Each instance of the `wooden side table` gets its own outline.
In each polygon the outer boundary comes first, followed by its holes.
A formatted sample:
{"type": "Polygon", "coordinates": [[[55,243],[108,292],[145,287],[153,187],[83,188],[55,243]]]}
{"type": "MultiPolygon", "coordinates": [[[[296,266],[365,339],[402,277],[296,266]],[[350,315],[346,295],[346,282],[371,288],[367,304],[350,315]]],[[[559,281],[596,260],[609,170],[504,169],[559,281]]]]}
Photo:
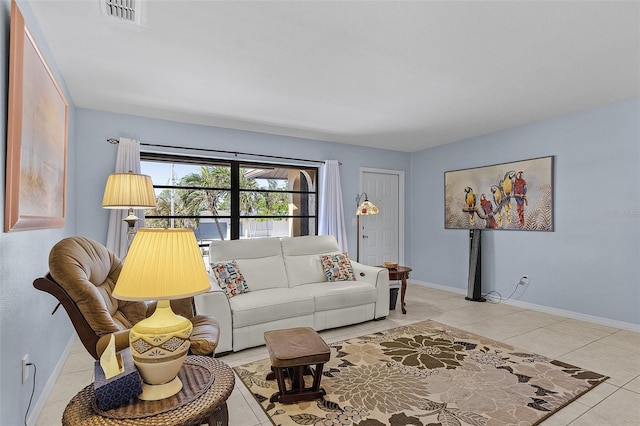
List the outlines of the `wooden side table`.
{"type": "Polygon", "coordinates": [[[228,412],[226,401],[235,386],[235,377],[232,369],[221,361],[208,356],[188,356],[179,375],[185,387],[177,395],[157,401],[144,401],[136,399],[130,404],[102,413],[95,407],[95,394],[93,384],[87,386],[72,398],[63,412],[62,424],[70,426],[81,425],[129,425],[152,426],[160,425],[183,426],[194,426],[207,423],[211,426],[228,426],[228,412]],[[168,404],[175,404],[174,400],[184,399],[195,388],[197,397],[173,408],[168,404]],[[209,382],[213,373],[213,383],[209,382]]]}
{"type": "Polygon", "coordinates": [[[395,268],[387,268],[389,272],[389,280],[401,280],[401,305],[402,313],[406,315],[405,293],[406,295],[407,279],[409,278],[409,274],[412,270],[412,268],[405,266],[398,266],[395,268]]]}

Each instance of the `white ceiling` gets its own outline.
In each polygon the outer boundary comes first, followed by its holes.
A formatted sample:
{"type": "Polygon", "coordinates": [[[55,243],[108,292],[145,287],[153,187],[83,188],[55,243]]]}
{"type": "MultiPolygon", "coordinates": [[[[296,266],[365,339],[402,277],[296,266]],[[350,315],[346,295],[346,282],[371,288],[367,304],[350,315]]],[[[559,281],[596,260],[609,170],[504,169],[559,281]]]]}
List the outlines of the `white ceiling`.
{"type": "Polygon", "coordinates": [[[99,0],[33,0],[29,2],[77,107],[127,113],[136,115],[411,152],[640,95],[640,3],[635,1],[495,1],[333,2],[311,1],[143,1],[140,26],[104,15],[99,0]]]}

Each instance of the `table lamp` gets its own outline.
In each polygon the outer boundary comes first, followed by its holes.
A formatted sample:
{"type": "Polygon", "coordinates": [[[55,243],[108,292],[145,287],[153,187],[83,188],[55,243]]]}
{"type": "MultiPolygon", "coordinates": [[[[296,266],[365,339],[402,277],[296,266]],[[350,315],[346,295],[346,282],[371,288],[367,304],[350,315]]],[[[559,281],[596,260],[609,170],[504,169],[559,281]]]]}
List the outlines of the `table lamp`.
{"type": "Polygon", "coordinates": [[[103,208],[116,209],[129,209],[128,216],[123,220],[128,223],[127,244],[127,249],[131,244],[135,232],[135,227],[136,223],[139,219],[134,213],[134,209],[143,209],[156,207],[156,199],[152,181],[150,176],[131,172],[125,173],[114,173],[108,176],[103,197],[102,204],[103,208]]]}
{"type": "Polygon", "coordinates": [[[379,213],[379,210],[377,206],[368,200],[368,195],[365,193],[362,194],[357,194],[356,198],[357,212],[356,210],[357,222],[357,251],[356,255],[357,257],[356,261],[360,262],[359,261],[360,233],[360,215],[374,215],[379,213]],[[360,202],[364,196],[364,201],[360,202]]]}
{"type": "Polygon", "coordinates": [[[177,375],[187,355],[190,345],[189,337],[192,331],[192,325],[189,320],[174,313],[170,305],[170,300],[190,297],[209,290],[210,284],[198,243],[192,230],[188,229],[160,229],[142,228],[136,233],[113,292],[114,298],[130,301],[144,301],[157,300],[157,308],[151,316],[135,324],[130,331],[129,340],[133,360],[143,379],[143,393],[137,397],[144,400],[158,400],[174,395],[182,389],[182,383],[177,375]]]}

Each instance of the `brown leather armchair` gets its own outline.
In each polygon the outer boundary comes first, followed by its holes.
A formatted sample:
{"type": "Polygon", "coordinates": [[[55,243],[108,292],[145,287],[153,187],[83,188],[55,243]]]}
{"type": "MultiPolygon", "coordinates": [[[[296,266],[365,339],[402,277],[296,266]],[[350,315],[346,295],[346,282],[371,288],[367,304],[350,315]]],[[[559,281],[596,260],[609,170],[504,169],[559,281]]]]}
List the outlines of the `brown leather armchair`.
{"type": "MultiPolygon", "coordinates": [[[[57,243],[52,249],[49,256],[49,272],[45,277],[36,279],[33,283],[35,288],[49,293],[58,299],[67,312],[83,345],[96,360],[107,345],[111,334],[115,335],[116,351],[128,347],[129,329],[139,321],[151,315],[155,309],[155,303],[147,304],[143,302],[123,301],[113,298],[112,293],[122,267],[122,262],[119,258],[100,243],[85,237],[68,237],[57,243]]],[[[217,320],[209,316],[195,314],[193,298],[170,301],[174,312],[191,320],[193,327],[190,352],[197,355],[213,355],[219,339],[219,329],[217,320]]]]}

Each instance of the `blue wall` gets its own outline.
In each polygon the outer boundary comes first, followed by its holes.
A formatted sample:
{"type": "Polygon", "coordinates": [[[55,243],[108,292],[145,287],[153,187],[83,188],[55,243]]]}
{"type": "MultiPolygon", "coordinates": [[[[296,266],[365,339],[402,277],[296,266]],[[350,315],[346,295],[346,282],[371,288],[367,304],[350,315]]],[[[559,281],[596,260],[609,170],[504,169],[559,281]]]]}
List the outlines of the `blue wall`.
{"type": "MultiPolygon", "coordinates": [[[[67,167],[67,199],[66,222],[64,228],[4,233],[0,234],[0,425],[15,425],[24,424],[24,418],[32,388],[33,369],[29,383],[21,384],[22,356],[28,354],[37,367],[37,381],[32,411],[43,389],[60,361],[61,356],[74,333],[66,314],[61,308],[53,317],[51,313],[57,302],[52,296],[32,288],[34,278],[44,275],[48,269],[48,255],[51,247],[60,239],[75,233],[75,163],[73,155],[69,155],[67,167]]],[[[7,118],[10,15],[10,0],[0,0],[0,140],[2,144],[0,151],[0,173],[4,180],[0,188],[0,198],[4,199],[4,189],[7,118]]],[[[23,16],[37,43],[70,103],[71,98],[52,58],[50,52],[27,3],[19,2],[23,16]]],[[[70,104],[69,117],[68,150],[72,154],[75,149],[75,108],[70,104]]],[[[0,222],[4,223],[4,209],[0,209],[0,222]]]]}
{"type": "MultiPolygon", "coordinates": [[[[85,235],[105,242],[108,212],[100,207],[105,178],[113,170],[117,147],[106,143],[107,138],[125,136],[152,143],[190,146],[314,159],[340,159],[343,193],[348,226],[351,208],[359,188],[359,167],[402,170],[406,171],[405,248],[407,262],[415,269],[412,278],[461,290],[466,289],[468,258],[468,231],[443,229],[443,175],[445,171],[544,156],[555,155],[555,232],[492,231],[483,233],[483,291],[497,290],[505,296],[510,294],[521,275],[530,275],[530,285],[514,295],[518,301],[640,326],[640,288],[637,269],[640,258],[640,99],[634,99],[411,154],[294,138],[216,128],[89,110],[70,108],[67,175],[67,219],[64,228],[0,234],[0,424],[22,424],[31,391],[30,383],[21,384],[21,358],[28,353],[39,368],[34,403],[42,403],[40,396],[51,379],[74,332],[64,311],[50,315],[56,300],[32,288],[33,279],[46,273],[49,249],[59,240],[70,235],[85,235]]],[[[0,157],[0,172],[4,178],[6,145],[10,0],[0,0],[0,157]]],[[[19,1],[26,21],[71,104],[71,99],[26,1],[19,1]]],[[[351,251],[355,250],[355,227],[347,226],[351,251]]],[[[4,184],[0,186],[0,197],[4,197],[4,184]]]]}
{"type": "Polygon", "coordinates": [[[555,159],[555,232],[483,231],[482,292],[497,290],[504,298],[511,294],[522,274],[531,277],[528,288],[519,289],[514,297],[519,301],[611,320],[640,325],[640,275],[637,270],[640,257],[640,99],[633,99],[415,153],[411,157],[411,178],[413,182],[411,215],[412,233],[409,242],[409,251],[415,279],[466,290],[468,273],[468,230],[444,230],[443,185],[444,171],[460,169],[553,155],[555,159]]]}
{"type": "MultiPolygon", "coordinates": [[[[203,148],[317,160],[338,159],[343,163],[340,169],[350,252],[355,252],[356,230],[351,224],[351,217],[355,218],[355,197],[359,190],[359,168],[363,167],[402,170],[408,175],[410,161],[408,153],[303,139],[174,122],[92,110],[78,109],[78,123],[77,127],[78,147],[77,152],[78,172],[82,179],[78,179],[78,203],[83,207],[78,219],[78,233],[101,241],[106,241],[109,212],[101,207],[104,184],[109,173],[113,172],[118,147],[105,142],[108,138],[129,137],[146,143],[203,148]]],[[[261,161],[256,156],[245,159],[261,161]]],[[[198,152],[186,152],[191,155],[198,155],[198,152]]],[[[411,186],[407,181],[407,192],[411,186]]]]}

